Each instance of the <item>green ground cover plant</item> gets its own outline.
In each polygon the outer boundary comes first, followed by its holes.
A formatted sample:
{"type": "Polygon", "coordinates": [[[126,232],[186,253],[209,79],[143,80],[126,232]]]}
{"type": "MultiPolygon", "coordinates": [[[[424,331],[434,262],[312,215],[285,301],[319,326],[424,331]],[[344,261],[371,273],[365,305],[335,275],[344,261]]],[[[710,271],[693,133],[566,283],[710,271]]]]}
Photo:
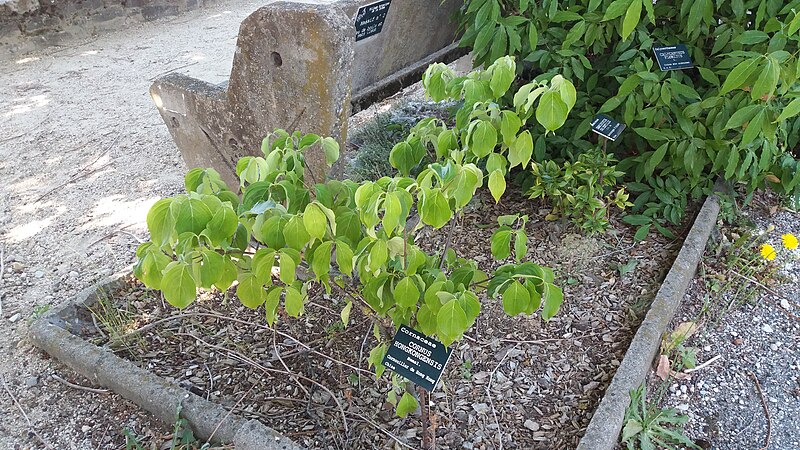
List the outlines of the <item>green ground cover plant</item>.
{"type": "Polygon", "coordinates": [[[578,154],[600,147],[588,124],[599,112],[612,116],[629,127],[620,140],[608,147],[621,160],[616,169],[624,172],[630,191],[636,195],[629,222],[645,231],[682,220],[687,201],[708,193],[716,177],[745,185],[749,194],[759,187],[769,187],[797,202],[800,198],[800,167],[797,160],[800,131],[800,100],[798,91],[800,26],[800,1],[748,0],[651,1],[647,0],[466,0],[460,20],[464,31],[460,44],[472,48],[476,65],[488,66],[506,55],[514,56],[521,79],[541,83],[561,76],[574,82],[575,90],[571,113],[557,132],[542,135],[543,143],[537,142],[536,160],[552,159],[575,162],[578,154]],[[653,46],[685,44],[696,68],[686,70],[660,71],[653,55],[653,46]]]}

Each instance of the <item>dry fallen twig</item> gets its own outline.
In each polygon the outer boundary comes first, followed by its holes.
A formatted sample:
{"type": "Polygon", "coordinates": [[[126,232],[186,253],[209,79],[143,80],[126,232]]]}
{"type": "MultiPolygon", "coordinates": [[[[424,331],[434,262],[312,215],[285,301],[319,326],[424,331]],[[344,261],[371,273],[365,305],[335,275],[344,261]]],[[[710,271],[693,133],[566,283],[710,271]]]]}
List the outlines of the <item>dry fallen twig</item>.
{"type": "Polygon", "coordinates": [[[109,390],[105,389],[93,388],[80,385],[70,382],[66,380],[55,374],[52,374],[51,377],[57,381],[67,386],[75,389],[93,393],[102,394],[106,394],[110,392],[109,390]]]}
{"type": "Polygon", "coordinates": [[[721,357],[721,355],[717,355],[704,363],[694,368],[684,370],[684,372],[688,373],[692,373],[693,372],[698,371],[710,365],[721,357]]]}
{"type": "Polygon", "coordinates": [[[1,381],[6,392],[10,397],[26,421],[31,432],[46,448],[51,449],[55,448],[45,441],[42,437],[36,430],[27,414],[17,399],[11,391],[6,383],[4,378],[0,376],[0,381],[1,381]]]}
{"type": "Polygon", "coordinates": [[[491,387],[493,380],[495,374],[510,353],[517,348],[519,344],[515,344],[512,348],[505,352],[499,363],[495,366],[490,375],[488,383],[486,389],[486,393],[489,399],[490,406],[498,429],[499,450],[503,450],[503,435],[502,430],[500,426],[496,411],[493,403],[491,391],[491,387]]]}
{"type": "MultiPolygon", "coordinates": [[[[2,281],[5,273],[4,254],[4,248],[0,246],[0,281],[2,281]]],[[[3,313],[3,308],[2,301],[3,297],[4,296],[0,295],[0,318],[2,317],[3,313]]]]}
{"type": "Polygon", "coordinates": [[[102,153],[90,163],[86,165],[70,176],[68,180],[50,189],[38,197],[33,203],[37,203],[46,197],[50,194],[63,187],[95,173],[113,164],[113,161],[107,163],[97,168],[87,171],[91,167],[104,156],[108,154],[108,150],[118,141],[120,136],[118,134],[117,137],[107,146],[105,151],[102,153]]]}
{"type": "MultiPolygon", "coordinates": [[[[768,293],[774,295],[779,298],[785,299],[789,302],[788,298],[775,291],[754,279],[745,275],[741,274],[734,270],[731,270],[731,273],[745,280],[754,284],[768,293]]],[[[800,321],[800,318],[799,318],[791,312],[784,308],[778,303],[772,299],[768,297],[764,296],[763,298],[774,305],[776,305],[786,314],[790,317],[795,320],[800,321]]]]}
{"type": "Polygon", "coordinates": [[[755,384],[766,416],[767,422],[767,433],[766,440],[764,446],[759,450],[765,450],[769,447],[771,439],[772,422],[770,412],[759,382],[754,373],[748,370],[747,373],[753,380],[755,384]]]}

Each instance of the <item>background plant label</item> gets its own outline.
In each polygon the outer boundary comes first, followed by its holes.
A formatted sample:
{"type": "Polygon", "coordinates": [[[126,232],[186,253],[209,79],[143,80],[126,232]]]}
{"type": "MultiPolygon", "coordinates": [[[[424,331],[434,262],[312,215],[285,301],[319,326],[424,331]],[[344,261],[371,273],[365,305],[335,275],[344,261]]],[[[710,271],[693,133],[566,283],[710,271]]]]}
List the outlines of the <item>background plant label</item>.
{"type": "Polygon", "coordinates": [[[389,369],[428,391],[433,391],[446,365],[452,350],[446,348],[443,344],[409,327],[402,325],[396,334],[387,353],[382,362],[385,367],[389,369]]]}
{"type": "Polygon", "coordinates": [[[596,133],[610,140],[615,141],[622,133],[626,126],[602,114],[601,114],[591,121],[591,129],[596,133]]]}
{"type": "Polygon", "coordinates": [[[384,24],[390,6],[391,0],[382,0],[359,8],[356,18],[355,24],[356,30],[356,42],[380,33],[384,24]]]}
{"type": "Polygon", "coordinates": [[[663,71],[688,69],[694,67],[692,60],[685,45],[683,44],[679,44],[674,46],[654,47],[653,51],[660,68],[663,71]]]}

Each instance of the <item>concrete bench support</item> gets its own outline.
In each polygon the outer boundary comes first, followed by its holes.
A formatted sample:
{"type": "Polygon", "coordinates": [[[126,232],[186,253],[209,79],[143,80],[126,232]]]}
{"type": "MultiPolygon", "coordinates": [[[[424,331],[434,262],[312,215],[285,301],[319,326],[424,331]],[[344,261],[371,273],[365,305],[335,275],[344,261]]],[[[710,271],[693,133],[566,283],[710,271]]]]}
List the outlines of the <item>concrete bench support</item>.
{"type": "MultiPolygon", "coordinates": [[[[241,156],[260,154],[261,141],[270,132],[277,128],[331,136],[343,143],[347,133],[347,119],[353,110],[383,98],[418,78],[419,74],[429,63],[439,60],[451,60],[457,53],[453,42],[457,27],[449,18],[459,6],[458,1],[392,0],[382,32],[360,41],[355,41],[355,17],[360,7],[370,4],[375,0],[339,0],[316,4],[293,2],[278,2],[260,8],[242,22],[228,85],[219,86],[178,74],[170,74],[156,80],[151,88],[151,94],[188,167],[212,167],[219,171],[230,187],[236,188],[235,163],[241,156]]],[[[314,181],[322,181],[326,172],[323,155],[312,152],[306,156],[314,181]]]]}

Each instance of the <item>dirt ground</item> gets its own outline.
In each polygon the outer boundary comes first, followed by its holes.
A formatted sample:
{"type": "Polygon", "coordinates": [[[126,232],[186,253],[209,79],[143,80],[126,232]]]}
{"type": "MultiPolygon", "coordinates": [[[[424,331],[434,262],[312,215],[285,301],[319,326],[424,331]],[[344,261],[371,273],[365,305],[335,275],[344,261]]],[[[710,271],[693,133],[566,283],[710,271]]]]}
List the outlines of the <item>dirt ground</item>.
{"type": "Polygon", "coordinates": [[[0,281],[0,443],[2,449],[46,447],[31,433],[34,429],[51,449],[90,449],[88,437],[100,435],[103,442],[127,426],[142,434],[157,426],[135,406],[112,394],[97,394],[71,388],[52,378],[52,374],[81,384],[72,371],[32,347],[26,336],[28,324],[37,311],[60,304],[101,278],[132,263],[136,244],[145,235],[144,218],[152,202],[181,189],[185,166],[147,91],[152,79],[172,69],[213,82],[223,82],[228,75],[240,21],[266,1],[261,1],[231,1],[173,18],[138,25],[67,47],[58,47],[0,62],[0,237],[3,272],[0,281]]]}

